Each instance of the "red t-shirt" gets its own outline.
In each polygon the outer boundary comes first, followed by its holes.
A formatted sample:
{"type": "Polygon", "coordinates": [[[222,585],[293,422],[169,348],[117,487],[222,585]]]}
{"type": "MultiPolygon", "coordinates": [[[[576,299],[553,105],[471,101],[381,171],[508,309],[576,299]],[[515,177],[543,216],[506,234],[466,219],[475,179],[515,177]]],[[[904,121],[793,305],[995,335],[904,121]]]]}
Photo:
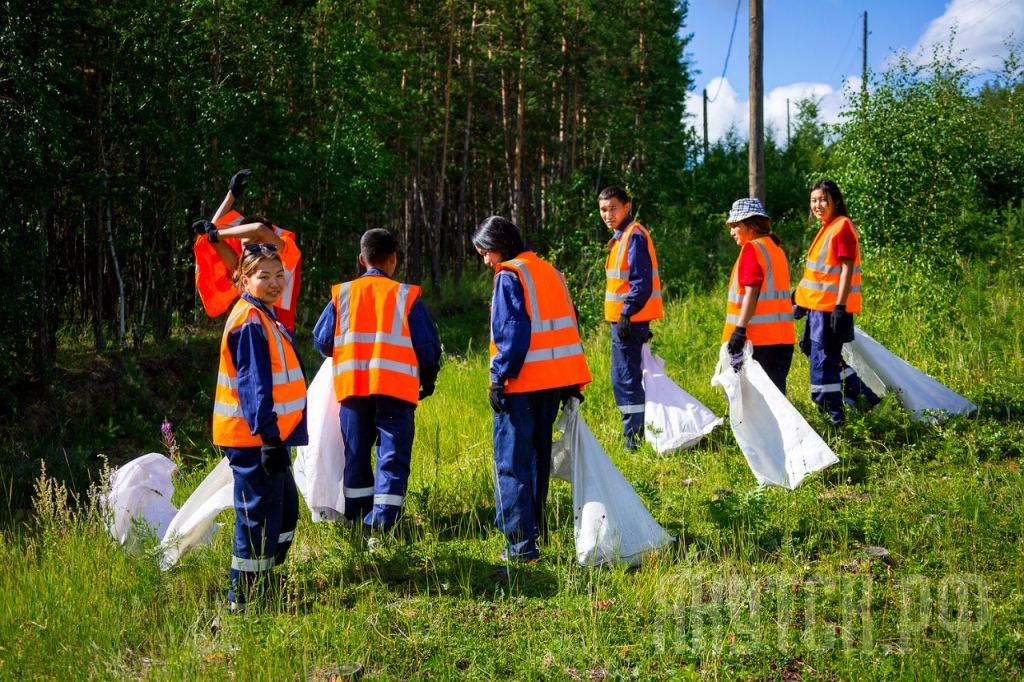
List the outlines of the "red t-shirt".
{"type": "Polygon", "coordinates": [[[753,244],[748,242],[742,247],[737,270],[737,278],[740,287],[752,286],[756,289],[760,289],[765,277],[764,273],[756,257],[753,244]]]}
{"type": "Polygon", "coordinates": [[[851,223],[848,219],[842,221],[840,228],[833,238],[830,246],[837,258],[844,258],[852,260],[856,260],[858,253],[858,247],[857,238],[851,223]]]}

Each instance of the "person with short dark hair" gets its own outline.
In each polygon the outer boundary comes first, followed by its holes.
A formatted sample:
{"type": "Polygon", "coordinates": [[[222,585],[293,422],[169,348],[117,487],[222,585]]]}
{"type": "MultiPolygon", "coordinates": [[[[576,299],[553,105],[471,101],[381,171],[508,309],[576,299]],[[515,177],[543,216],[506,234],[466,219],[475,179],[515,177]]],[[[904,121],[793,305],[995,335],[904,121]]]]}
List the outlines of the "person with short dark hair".
{"type": "Polygon", "coordinates": [[[231,178],[227,194],[211,220],[200,220],[193,223],[193,231],[199,236],[193,246],[196,259],[195,284],[208,316],[215,317],[227,311],[238,294],[231,282],[231,275],[235,270],[244,246],[251,243],[273,244],[278,250],[286,278],[286,287],[275,306],[276,318],[294,334],[295,328],[295,309],[301,282],[301,255],[292,232],[273,225],[264,217],[255,215],[244,216],[233,210],[234,202],[246,192],[252,170],[242,169],[231,178]]]}
{"type": "Polygon", "coordinates": [[[743,364],[743,347],[748,340],[753,346],[753,356],[782,394],[786,395],[786,380],[791,365],[795,340],[788,262],[777,235],[772,231],[771,221],[758,198],[734,201],[727,221],[731,235],[741,248],[730,278],[722,343],[727,343],[733,367],[738,370],[743,364]]]}
{"type": "Polygon", "coordinates": [[[234,476],[235,535],[228,597],[231,610],[240,610],[266,583],[265,579],[273,566],[282,564],[291,545],[298,518],[298,496],[291,470],[290,448],[308,444],[306,424],[306,379],[294,337],[277,319],[273,308],[286,287],[286,278],[278,249],[272,244],[249,243],[243,248],[232,280],[241,296],[228,316],[222,337],[213,415],[213,444],[223,447],[234,476]]]}
{"type": "Polygon", "coordinates": [[[472,236],[472,243],[494,273],[490,326],[491,330],[489,399],[493,412],[493,432],[494,484],[497,527],[507,538],[502,561],[530,562],[539,558],[538,540],[544,531],[544,514],[551,466],[552,430],[561,402],[574,397],[582,401],[581,390],[591,379],[581,343],[575,310],[563,275],[525,246],[517,226],[501,216],[491,216],[483,221],[472,236]]]}
{"type": "Polygon", "coordinates": [[[635,449],[644,442],[645,394],[642,381],[642,347],[650,337],[650,321],[663,317],[660,279],[653,241],[647,230],[632,218],[630,197],[622,187],[612,186],[604,189],[597,198],[602,220],[614,234],[609,243],[605,267],[606,285],[604,308],[605,320],[612,324],[611,380],[616,403],[621,413],[626,449],[635,449]]]}
{"type": "Polygon", "coordinates": [[[313,331],[315,349],[333,362],[335,392],[339,403],[339,418],[345,450],[344,480],[345,516],[352,522],[361,516],[365,526],[388,531],[399,521],[407,489],[415,427],[415,410],[419,401],[433,394],[440,366],[441,348],[437,331],[422,300],[420,287],[391,280],[397,266],[396,242],[390,232],[380,228],[368,230],[361,238],[359,261],[368,270],[359,278],[333,286],[332,295],[313,331]],[[371,451],[377,443],[376,474],[371,465],[371,451]]]}
{"type": "Polygon", "coordinates": [[[842,360],[842,344],[854,340],[853,314],[861,312],[861,266],[857,233],[848,215],[844,200],[836,182],[822,178],[811,187],[810,204],[812,216],[821,222],[821,227],[810,247],[804,272],[793,298],[795,317],[807,317],[800,346],[803,353],[809,357],[812,399],[835,425],[841,425],[845,420],[844,398],[852,403],[862,394],[872,408],[880,402],[878,396],[862,382],[853,369],[842,360]]]}

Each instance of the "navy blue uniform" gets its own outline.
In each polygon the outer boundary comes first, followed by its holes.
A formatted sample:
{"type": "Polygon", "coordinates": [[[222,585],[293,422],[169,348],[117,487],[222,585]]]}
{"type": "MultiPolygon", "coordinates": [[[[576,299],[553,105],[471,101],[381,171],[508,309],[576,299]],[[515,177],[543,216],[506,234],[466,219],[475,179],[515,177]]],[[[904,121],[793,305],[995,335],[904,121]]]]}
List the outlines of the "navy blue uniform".
{"type": "Polygon", "coordinates": [[[831,312],[808,310],[803,335],[799,345],[809,360],[811,392],[812,399],[823,413],[827,414],[834,424],[841,425],[845,418],[844,403],[852,403],[862,394],[872,407],[880,402],[878,396],[860,380],[855,371],[842,360],[842,344],[854,340],[854,330],[853,315],[847,315],[843,328],[834,333],[831,328],[831,312]]]}

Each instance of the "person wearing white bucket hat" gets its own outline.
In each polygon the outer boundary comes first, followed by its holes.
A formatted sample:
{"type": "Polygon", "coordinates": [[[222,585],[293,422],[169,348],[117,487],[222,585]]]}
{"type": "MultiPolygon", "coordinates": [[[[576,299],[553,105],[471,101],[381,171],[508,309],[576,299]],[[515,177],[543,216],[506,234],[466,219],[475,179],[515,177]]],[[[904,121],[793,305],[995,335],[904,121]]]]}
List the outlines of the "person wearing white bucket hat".
{"type": "Polygon", "coordinates": [[[788,263],[779,239],[772,231],[770,219],[759,200],[753,198],[734,201],[727,221],[731,235],[740,247],[740,253],[731,273],[722,339],[733,359],[733,367],[738,370],[743,363],[743,346],[749,341],[753,346],[753,357],[785,396],[787,376],[791,365],[795,338],[788,263]]]}

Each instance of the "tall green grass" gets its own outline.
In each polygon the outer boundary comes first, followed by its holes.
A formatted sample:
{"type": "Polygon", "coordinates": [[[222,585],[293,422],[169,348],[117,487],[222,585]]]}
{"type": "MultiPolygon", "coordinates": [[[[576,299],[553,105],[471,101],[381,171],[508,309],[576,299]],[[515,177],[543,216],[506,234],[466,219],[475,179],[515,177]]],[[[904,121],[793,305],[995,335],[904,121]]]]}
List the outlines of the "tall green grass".
{"type": "MultiPolygon", "coordinates": [[[[549,533],[539,564],[513,568],[507,585],[493,577],[503,540],[494,529],[486,357],[451,346],[434,396],[420,406],[406,514],[398,531],[369,551],[362,529],[300,521],[294,548],[266,605],[243,616],[227,616],[224,601],[232,516],[212,547],[197,549],[167,574],[156,570],[150,538],[132,554],[113,544],[94,505],[61,505],[62,493],[52,478],[40,479],[32,518],[0,532],[0,678],[331,679],[337,666],[358,660],[371,679],[1012,679],[1024,665],[1024,490],[1018,469],[1024,414],[1020,320],[1024,309],[1016,273],[963,262],[940,280],[898,263],[874,262],[866,275],[867,306],[857,323],[896,353],[978,403],[979,416],[934,426],[915,424],[891,397],[870,414],[853,411],[843,431],[826,428],[808,399],[806,361],[798,353],[789,380],[789,397],[838,453],[841,462],[793,491],[758,488],[726,425],[685,453],[625,452],[608,380],[609,334],[605,324],[587,334],[585,345],[594,381],[587,391],[582,416],[656,518],[679,539],[675,546],[635,568],[582,569],[575,563],[570,486],[553,480],[549,503],[549,533]]],[[[725,293],[718,291],[669,303],[665,320],[655,324],[653,346],[675,381],[719,414],[726,414],[725,398],[709,382],[717,357],[725,293]]],[[[211,456],[184,468],[174,500],[179,505],[215,463],[215,449],[200,442],[185,449],[211,456]]]]}

